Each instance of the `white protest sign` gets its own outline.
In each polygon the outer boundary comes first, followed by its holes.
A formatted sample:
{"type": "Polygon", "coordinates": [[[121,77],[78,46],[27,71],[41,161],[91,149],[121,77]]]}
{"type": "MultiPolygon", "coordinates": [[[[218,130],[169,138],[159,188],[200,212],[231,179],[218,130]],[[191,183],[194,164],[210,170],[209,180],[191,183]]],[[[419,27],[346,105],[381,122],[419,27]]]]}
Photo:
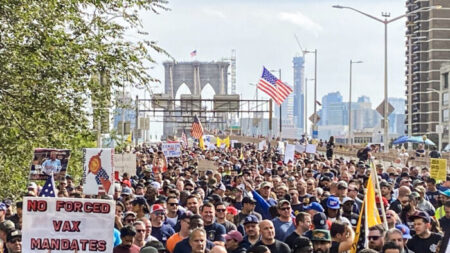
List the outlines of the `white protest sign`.
{"type": "Polygon", "coordinates": [[[175,143],[162,143],[162,151],[164,154],[166,158],[173,157],[180,157],[181,155],[181,143],[177,142],[175,143]]]}
{"type": "Polygon", "coordinates": [[[286,146],[284,159],[284,163],[288,164],[289,160],[293,162],[294,160],[295,149],[295,145],[291,144],[287,144],[286,146]]]}
{"type": "Polygon", "coordinates": [[[264,150],[264,149],[266,145],[266,140],[262,140],[264,141],[259,142],[259,146],[258,149],[260,150],[264,150]]]}
{"type": "Polygon", "coordinates": [[[306,152],[309,153],[314,153],[312,154],[316,153],[316,145],[312,144],[307,144],[306,147],[306,152]]]}
{"type": "Polygon", "coordinates": [[[278,145],[277,150],[280,152],[278,153],[284,154],[285,152],[285,143],[281,141],[278,141],[278,145]]]}
{"type": "Polygon", "coordinates": [[[22,252],[46,253],[50,252],[54,253],[61,252],[73,253],[98,252],[113,253],[113,236],[115,208],[115,203],[111,200],[89,199],[61,198],[49,198],[25,197],[23,203],[22,242],[22,252]]]}
{"type": "Polygon", "coordinates": [[[114,192],[114,187],[111,187],[114,179],[113,174],[114,149],[106,148],[87,148],[83,150],[83,193],[87,195],[97,195],[105,193],[105,194],[112,195],[114,192]]]}
{"type": "Polygon", "coordinates": [[[307,146],[298,144],[296,145],[295,146],[295,151],[301,153],[302,153],[306,151],[306,147],[307,146]]]}
{"type": "Polygon", "coordinates": [[[136,154],[128,153],[124,153],[122,154],[115,154],[114,157],[114,167],[115,171],[118,171],[120,175],[123,175],[123,173],[127,173],[131,176],[137,175],[136,174],[136,154]]]}

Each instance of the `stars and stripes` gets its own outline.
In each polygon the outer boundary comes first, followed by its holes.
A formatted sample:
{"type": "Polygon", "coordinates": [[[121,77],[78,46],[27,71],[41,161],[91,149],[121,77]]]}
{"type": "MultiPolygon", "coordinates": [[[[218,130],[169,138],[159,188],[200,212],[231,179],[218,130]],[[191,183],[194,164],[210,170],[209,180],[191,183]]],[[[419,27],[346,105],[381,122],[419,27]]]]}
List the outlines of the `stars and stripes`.
{"type": "Polygon", "coordinates": [[[195,57],[197,54],[197,50],[195,50],[191,52],[190,55],[191,57],[195,57]]]}
{"type": "Polygon", "coordinates": [[[194,121],[191,128],[191,135],[192,137],[197,139],[201,139],[203,135],[203,128],[201,123],[196,115],[194,117],[194,121]]]}
{"type": "Polygon", "coordinates": [[[53,172],[47,179],[44,185],[39,194],[39,197],[56,197],[56,191],[54,181],[53,172]]]}
{"type": "Polygon", "coordinates": [[[101,178],[103,178],[105,180],[109,180],[109,177],[106,171],[102,168],[100,168],[96,175],[95,179],[98,185],[102,185],[102,183],[100,179],[101,178]]]}
{"type": "Polygon", "coordinates": [[[289,96],[289,94],[293,92],[292,88],[285,84],[279,79],[272,74],[264,67],[263,68],[263,73],[257,87],[259,89],[267,94],[279,105],[289,96]]]}

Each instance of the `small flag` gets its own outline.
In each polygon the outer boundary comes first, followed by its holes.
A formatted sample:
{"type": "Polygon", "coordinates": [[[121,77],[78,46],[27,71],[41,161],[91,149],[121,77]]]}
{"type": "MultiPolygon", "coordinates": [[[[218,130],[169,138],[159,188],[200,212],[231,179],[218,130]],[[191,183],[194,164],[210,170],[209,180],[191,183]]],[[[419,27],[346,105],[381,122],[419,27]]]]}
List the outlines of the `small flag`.
{"type": "Polygon", "coordinates": [[[56,193],[54,181],[53,172],[47,179],[39,195],[39,197],[56,197],[56,193]]]}
{"type": "Polygon", "coordinates": [[[197,54],[197,50],[195,50],[191,52],[190,55],[191,57],[195,57],[197,54]]]}
{"type": "Polygon", "coordinates": [[[318,101],[316,99],[316,104],[320,106],[322,106],[322,104],[318,101]]]}
{"type": "Polygon", "coordinates": [[[203,137],[202,135],[199,139],[199,147],[203,150],[205,150],[205,146],[203,137]]]}
{"type": "Polygon", "coordinates": [[[188,148],[188,141],[185,131],[185,130],[184,128],[181,136],[181,139],[183,143],[183,146],[185,149],[188,148]]]}
{"type": "Polygon", "coordinates": [[[130,134],[128,136],[126,142],[127,140],[127,143],[131,144],[133,139],[133,134],[131,131],[130,134]]]}
{"type": "Polygon", "coordinates": [[[193,138],[200,139],[203,135],[203,128],[201,123],[196,115],[194,117],[194,121],[191,128],[191,135],[193,138]]]}
{"type": "Polygon", "coordinates": [[[268,95],[279,105],[289,96],[289,94],[293,92],[293,89],[287,85],[283,83],[280,79],[277,78],[272,74],[264,67],[263,68],[263,73],[259,82],[257,86],[258,88],[259,89],[268,95]]]}

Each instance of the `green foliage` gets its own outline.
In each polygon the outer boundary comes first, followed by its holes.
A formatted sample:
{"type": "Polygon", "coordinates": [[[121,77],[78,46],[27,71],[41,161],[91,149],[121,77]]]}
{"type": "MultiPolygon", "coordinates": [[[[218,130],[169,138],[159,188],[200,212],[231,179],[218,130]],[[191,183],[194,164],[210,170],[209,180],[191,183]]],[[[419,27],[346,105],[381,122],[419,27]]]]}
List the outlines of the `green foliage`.
{"type": "Polygon", "coordinates": [[[91,132],[87,110],[89,101],[96,101],[95,106],[102,108],[111,106],[111,92],[124,85],[129,86],[142,87],[157,80],[151,77],[146,66],[154,62],[150,52],[165,53],[154,41],[142,40],[132,42],[125,39],[125,33],[135,32],[144,36],[139,30],[141,26],[138,12],[145,10],[157,13],[161,10],[167,10],[165,0],[48,0],[44,1],[24,0],[0,0],[0,193],[0,197],[18,197],[25,188],[33,149],[40,147],[67,148],[72,150],[72,157],[69,163],[69,174],[77,176],[81,175],[81,148],[94,146],[95,137],[91,132]]]}

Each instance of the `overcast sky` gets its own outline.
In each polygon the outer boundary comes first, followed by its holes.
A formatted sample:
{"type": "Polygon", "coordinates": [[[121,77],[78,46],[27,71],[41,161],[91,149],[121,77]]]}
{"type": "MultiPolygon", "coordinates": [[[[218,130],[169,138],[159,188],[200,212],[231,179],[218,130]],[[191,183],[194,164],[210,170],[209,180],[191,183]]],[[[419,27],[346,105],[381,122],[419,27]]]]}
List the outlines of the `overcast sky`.
{"type": "MultiPolygon", "coordinates": [[[[348,101],[349,67],[349,59],[365,61],[353,66],[353,100],[362,95],[369,96],[374,108],[381,102],[384,96],[383,72],[384,68],[384,24],[347,9],[337,9],[330,7],[335,4],[350,6],[381,18],[381,12],[390,12],[392,17],[403,15],[406,9],[405,1],[395,0],[229,0],[170,0],[170,11],[156,15],[149,13],[143,15],[144,30],[178,61],[188,61],[193,59],[189,55],[192,50],[197,50],[196,60],[203,61],[219,60],[230,56],[232,48],[236,50],[237,58],[237,91],[245,98],[254,98],[254,87],[247,84],[257,82],[262,73],[262,65],[272,70],[281,68],[283,81],[293,85],[292,58],[300,52],[294,34],[298,36],[305,50],[318,49],[318,100],[327,93],[338,91],[343,95],[344,101],[348,101]]],[[[405,97],[405,19],[401,19],[388,25],[388,65],[389,97],[405,97]]],[[[159,63],[150,73],[164,82],[164,69],[161,63],[169,58],[160,55],[155,57],[159,63]]],[[[306,73],[309,79],[314,77],[314,55],[309,53],[306,57],[306,73]]],[[[309,86],[309,99],[313,96],[313,86],[309,86]]]]}

